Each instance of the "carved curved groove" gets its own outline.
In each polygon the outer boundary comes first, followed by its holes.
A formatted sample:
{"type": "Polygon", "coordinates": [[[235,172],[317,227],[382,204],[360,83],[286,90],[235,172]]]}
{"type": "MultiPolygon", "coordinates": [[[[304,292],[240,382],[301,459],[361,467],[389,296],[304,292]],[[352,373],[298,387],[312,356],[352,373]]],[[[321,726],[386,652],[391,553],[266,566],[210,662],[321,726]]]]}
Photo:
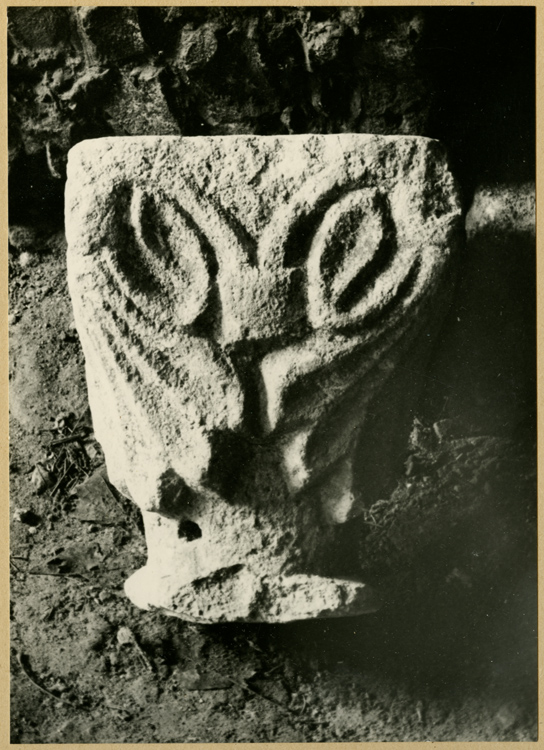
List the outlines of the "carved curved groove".
{"type": "Polygon", "coordinates": [[[140,607],[156,606],[196,621],[261,620],[270,622],[370,611],[363,585],[326,576],[349,570],[328,562],[330,547],[340,539],[334,525],[350,520],[365,492],[364,483],[368,460],[389,466],[384,454],[358,451],[390,409],[395,429],[387,431],[388,450],[398,456],[407,437],[402,425],[396,430],[397,403],[391,394],[399,383],[401,401],[406,383],[396,372],[412,366],[412,354],[447,304],[445,270],[452,254],[452,227],[462,219],[452,178],[428,140],[345,134],[338,136],[108,139],[78,145],[70,158],[67,203],[70,290],[86,362],[93,419],[117,488],[129,493],[142,510],[149,553],[146,566],[128,582],[126,591],[140,607]],[[449,201],[449,212],[433,211],[436,181],[449,201]],[[423,165],[436,160],[435,179],[429,184],[423,165]]]}

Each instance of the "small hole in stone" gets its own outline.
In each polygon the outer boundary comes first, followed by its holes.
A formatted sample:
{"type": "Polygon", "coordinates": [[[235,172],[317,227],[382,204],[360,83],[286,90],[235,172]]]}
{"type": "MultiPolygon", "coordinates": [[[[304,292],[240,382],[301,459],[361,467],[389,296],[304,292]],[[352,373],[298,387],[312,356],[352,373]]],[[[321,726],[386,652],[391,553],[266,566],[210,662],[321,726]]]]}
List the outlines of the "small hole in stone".
{"type": "Polygon", "coordinates": [[[202,537],[202,533],[201,529],[198,524],[190,520],[184,520],[179,523],[178,530],[178,537],[186,539],[188,541],[192,541],[202,537]]]}

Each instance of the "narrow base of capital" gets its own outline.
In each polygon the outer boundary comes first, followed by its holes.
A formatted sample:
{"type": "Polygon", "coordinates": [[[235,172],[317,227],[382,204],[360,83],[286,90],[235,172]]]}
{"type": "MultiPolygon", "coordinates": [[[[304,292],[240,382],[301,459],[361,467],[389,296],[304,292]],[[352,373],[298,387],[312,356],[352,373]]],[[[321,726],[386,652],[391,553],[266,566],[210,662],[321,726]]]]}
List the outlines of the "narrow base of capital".
{"type": "Polygon", "coordinates": [[[303,574],[283,576],[259,576],[241,564],[215,571],[204,578],[190,581],[178,576],[146,566],[134,573],[125,583],[125,591],[130,600],[138,607],[145,610],[158,609],[169,615],[191,622],[206,624],[225,622],[248,622],[281,623],[300,620],[361,615],[377,611],[381,604],[379,596],[375,590],[361,582],[303,574]]]}

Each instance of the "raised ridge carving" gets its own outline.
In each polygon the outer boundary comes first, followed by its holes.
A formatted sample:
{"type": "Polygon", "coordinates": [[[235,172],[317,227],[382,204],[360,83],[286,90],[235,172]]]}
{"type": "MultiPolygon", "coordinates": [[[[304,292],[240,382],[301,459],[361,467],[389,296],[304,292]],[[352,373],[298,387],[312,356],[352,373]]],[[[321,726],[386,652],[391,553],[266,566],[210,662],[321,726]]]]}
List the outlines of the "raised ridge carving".
{"type": "Polygon", "coordinates": [[[127,581],[127,592],[140,607],[156,606],[194,621],[247,620],[281,621],[370,611],[377,606],[374,593],[362,582],[331,577],[327,555],[341,527],[372,499],[364,476],[389,472],[405,437],[413,396],[404,398],[399,366],[415,381],[424,366],[424,353],[448,303],[462,211],[439,144],[428,139],[343,134],[339,136],[106,138],[81,143],[70,152],[66,205],[70,289],[86,362],[89,393],[96,433],[104,448],[110,479],[142,508],[149,554],[147,565],[127,581]],[[375,405],[389,387],[399,426],[381,466],[366,466],[360,447],[381,427],[375,405]]]}

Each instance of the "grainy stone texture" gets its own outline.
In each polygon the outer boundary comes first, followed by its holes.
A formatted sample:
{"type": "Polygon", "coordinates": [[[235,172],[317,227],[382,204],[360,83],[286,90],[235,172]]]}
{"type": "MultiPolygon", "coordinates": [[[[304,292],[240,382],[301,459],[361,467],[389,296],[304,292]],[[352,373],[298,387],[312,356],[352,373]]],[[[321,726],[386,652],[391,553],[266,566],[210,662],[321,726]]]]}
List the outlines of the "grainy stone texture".
{"type": "Polygon", "coordinates": [[[143,510],[148,548],[148,564],[127,581],[127,594],[142,608],[158,607],[193,621],[249,620],[273,622],[374,611],[377,596],[362,583],[349,579],[335,554],[348,521],[372,503],[395,458],[396,447],[406,442],[412,402],[429,343],[449,302],[462,211],[439,143],[419,137],[327,136],[156,138],[101,139],[82,143],[71,151],[68,171],[66,228],[69,247],[69,284],[86,363],[89,394],[96,433],[104,449],[111,481],[143,510]]]}

